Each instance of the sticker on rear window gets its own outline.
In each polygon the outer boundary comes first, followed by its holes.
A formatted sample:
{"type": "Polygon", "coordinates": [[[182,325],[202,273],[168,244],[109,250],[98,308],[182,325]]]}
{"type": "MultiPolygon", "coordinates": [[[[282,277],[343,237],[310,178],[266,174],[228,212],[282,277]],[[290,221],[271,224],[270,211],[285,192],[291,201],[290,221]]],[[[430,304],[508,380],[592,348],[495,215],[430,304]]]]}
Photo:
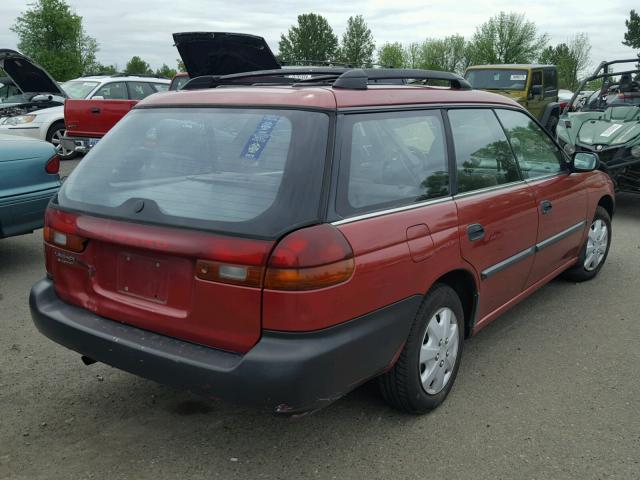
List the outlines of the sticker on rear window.
{"type": "Polygon", "coordinates": [[[605,137],[609,137],[622,127],[622,125],[620,124],[613,124],[608,128],[604,131],[602,132],[600,136],[605,137]]]}
{"type": "Polygon", "coordinates": [[[241,154],[241,157],[251,161],[257,162],[265,148],[270,138],[274,128],[280,117],[273,115],[265,115],[263,117],[253,133],[245,145],[241,154]]]}
{"type": "Polygon", "coordinates": [[[513,81],[522,81],[526,80],[526,74],[513,74],[510,76],[510,80],[513,81]]]}

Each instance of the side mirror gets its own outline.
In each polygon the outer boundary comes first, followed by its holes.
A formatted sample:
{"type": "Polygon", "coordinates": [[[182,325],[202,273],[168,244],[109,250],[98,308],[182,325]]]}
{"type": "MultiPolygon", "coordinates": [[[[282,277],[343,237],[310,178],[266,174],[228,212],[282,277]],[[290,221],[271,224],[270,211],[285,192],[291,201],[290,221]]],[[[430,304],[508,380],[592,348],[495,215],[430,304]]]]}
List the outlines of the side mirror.
{"type": "Polygon", "coordinates": [[[38,94],[39,95],[35,95],[31,100],[33,102],[45,102],[50,101],[54,98],[50,95],[38,94]]]}
{"type": "Polygon", "coordinates": [[[578,152],[574,154],[572,164],[572,170],[575,172],[590,172],[595,170],[598,168],[600,161],[598,156],[596,153],[586,152],[578,152]]]}
{"type": "Polygon", "coordinates": [[[543,93],[543,86],[541,85],[533,85],[530,90],[530,98],[541,97],[543,93]]]}

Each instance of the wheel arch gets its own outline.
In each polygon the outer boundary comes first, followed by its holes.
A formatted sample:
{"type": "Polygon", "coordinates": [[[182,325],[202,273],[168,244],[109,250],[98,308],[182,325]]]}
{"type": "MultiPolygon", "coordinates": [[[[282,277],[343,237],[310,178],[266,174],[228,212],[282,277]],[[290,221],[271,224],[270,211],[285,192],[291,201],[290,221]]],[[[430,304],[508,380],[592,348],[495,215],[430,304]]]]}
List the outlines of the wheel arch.
{"type": "Polygon", "coordinates": [[[540,123],[546,128],[550,118],[556,112],[559,118],[560,112],[560,104],[557,102],[551,102],[546,105],[542,118],[540,123]]]}
{"type": "Polygon", "coordinates": [[[477,312],[479,299],[479,293],[477,283],[475,277],[470,271],[461,268],[449,272],[440,276],[434,283],[446,284],[454,290],[459,297],[463,307],[465,328],[465,338],[471,336],[477,312]]]}
{"type": "Polygon", "coordinates": [[[603,195],[598,202],[597,206],[602,206],[608,213],[611,219],[613,217],[615,209],[615,203],[613,199],[610,195],[603,195]]]}

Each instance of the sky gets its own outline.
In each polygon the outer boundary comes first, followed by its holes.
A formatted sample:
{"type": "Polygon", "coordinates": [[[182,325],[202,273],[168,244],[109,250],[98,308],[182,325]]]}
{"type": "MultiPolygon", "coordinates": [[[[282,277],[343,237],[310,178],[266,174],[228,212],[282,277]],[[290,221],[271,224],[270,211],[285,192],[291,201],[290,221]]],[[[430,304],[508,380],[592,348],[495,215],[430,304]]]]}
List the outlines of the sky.
{"type": "MultiPolygon", "coordinates": [[[[253,0],[237,1],[175,0],[67,0],[73,10],[82,17],[86,32],[98,40],[100,48],[97,57],[102,64],[114,64],[122,70],[132,55],[139,55],[155,69],[165,63],[174,68],[179,55],[173,44],[171,33],[183,31],[222,31],[248,33],[264,36],[275,54],[278,50],[278,40],[297,20],[297,15],[312,12],[326,16],[335,33],[341,36],[351,15],[362,14],[372,31],[376,44],[399,41],[405,44],[455,34],[471,38],[477,26],[501,11],[524,13],[528,20],[534,21],[541,32],[548,34],[552,45],[562,42],[579,33],[587,33],[592,45],[591,56],[593,67],[603,60],[632,58],[639,53],[621,44],[630,10],[638,7],[638,0],[563,0],[508,1],[500,0],[451,1],[411,0],[326,0],[319,2],[304,0],[281,0],[275,1],[253,0]]],[[[28,2],[23,0],[0,0],[0,48],[16,48],[17,36],[9,29],[28,2]]]]}

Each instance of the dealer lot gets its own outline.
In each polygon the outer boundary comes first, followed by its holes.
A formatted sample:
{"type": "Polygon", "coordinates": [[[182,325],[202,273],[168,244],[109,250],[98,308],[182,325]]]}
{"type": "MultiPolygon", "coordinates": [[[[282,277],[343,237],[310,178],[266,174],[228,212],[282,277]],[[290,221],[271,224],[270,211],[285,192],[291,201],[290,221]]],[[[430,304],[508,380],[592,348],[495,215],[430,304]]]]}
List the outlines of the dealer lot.
{"type": "MultiPolygon", "coordinates": [[[[78,355],[49,341],[34,329],[26,300],[31,285],[44,275],[41,232],[0,241],[0,478],[32,479],[137,478],[388,478],[561,479],[640,478],[640,278],[640,197],[620,196],[613,222],[613,242],[607,263],[596,280],[578,285],[557,279],[466,342],[460,373],[451,395],[439,409],[421,418],[400,414],[384,404],[373,387],[365,386],[317,414],[297,419],[276,418],[265,413],[210,401],[97,364],[85,368],[78,355]]],[[[63,163],[63,174],[73,168],[77,161],[63,163]]]]}

